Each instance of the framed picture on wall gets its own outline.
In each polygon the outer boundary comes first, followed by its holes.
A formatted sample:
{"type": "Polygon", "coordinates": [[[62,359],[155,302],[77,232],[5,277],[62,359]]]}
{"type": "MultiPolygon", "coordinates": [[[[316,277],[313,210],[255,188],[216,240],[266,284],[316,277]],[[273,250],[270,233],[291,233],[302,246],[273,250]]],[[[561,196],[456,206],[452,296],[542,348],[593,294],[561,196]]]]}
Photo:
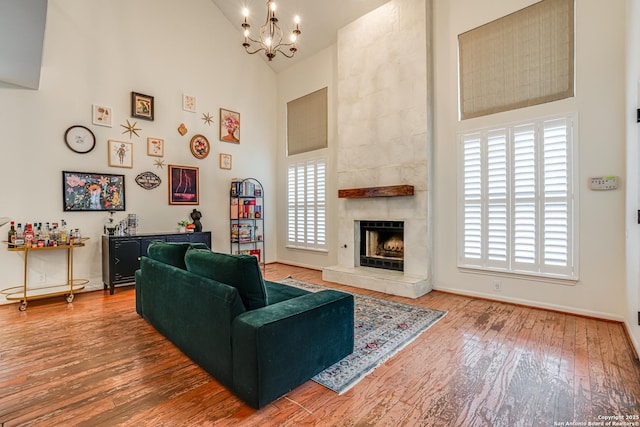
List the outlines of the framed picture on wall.
{"type": "Polygon", "coordinates": [[[140,93],[135,92],[131,92],[131,116],[137,118],[153,121],[154,119],[154,97],[149,95],[145,95],[140,93]]]}
{"type": "Polygon", "coordinates": [[[190,166],[168,165],[168,177],[169,181],[168,190],[169,205],[199,205],[199,168],[190,166]]]}
{"type": "Polygon", "coordinates": [[[63,211],[125,211],[125,179],[124,175],[118,175],[101,173],[62,171],[62,179],[63,211]]]}
{"type": "Polygon", "coordinates": [[[228,169],[228,170],[232,169],[232,154],[220,153],[219,156],[219,165],[220,169],[228,169]]]}
{"type": "Polygon", "coordinates": [[[192,112],[196,112],[197,102],[197,100],[195,96],[186,94],[183,94],[183,110],[185,111],[192,112]]]}
{"type": "Polygon", "coordinates": [[[132,168],[133,166],[133,144],[129,142],[114,140],[108,140],[108,164],[113,167],[132,168]]]}
{"type": "Polygon", "coordinates": [[[164,157],[164,139],[152,137],[147,137],[147,153],[149,156],[164,157]]]}
{"type": "Polygon", "coordinates": [[[109,107],[101,105],[93,104],[92,109],[92,120],[93,124],[103,126],[112,127],[112,109],[109,107]]]}
{"type": "Polygon", "coordinates": [[[220,111],[220,140],[225,142],[240,143],[240,113],[235,112],[221,108],[220,111]]]}

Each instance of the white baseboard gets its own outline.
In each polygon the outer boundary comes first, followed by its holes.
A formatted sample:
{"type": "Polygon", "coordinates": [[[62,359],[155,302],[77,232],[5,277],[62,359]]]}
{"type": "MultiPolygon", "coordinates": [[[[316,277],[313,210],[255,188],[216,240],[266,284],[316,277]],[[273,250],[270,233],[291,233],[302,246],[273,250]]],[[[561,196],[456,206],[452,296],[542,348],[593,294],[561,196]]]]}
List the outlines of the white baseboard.
{"type": "Polygon", "coordinates": [[[569,306],[547,303],[536,301],[499,295],[480,292],[475,292],[464,289],[451,288],[434,286],[433,289],[436,290],[467,296],[515,304],[533,308],[537,308],[577,315],[596,318],[624,323],[625,319],[619,315],[615,314],[583,309],[569,306]]]}

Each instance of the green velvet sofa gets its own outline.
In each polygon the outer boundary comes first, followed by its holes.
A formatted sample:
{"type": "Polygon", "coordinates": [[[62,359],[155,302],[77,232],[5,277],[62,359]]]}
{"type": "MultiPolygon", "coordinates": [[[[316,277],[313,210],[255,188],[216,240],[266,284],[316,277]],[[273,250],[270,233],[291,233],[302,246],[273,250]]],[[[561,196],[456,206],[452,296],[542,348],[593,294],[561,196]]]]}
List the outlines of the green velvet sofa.
{"type": "Polygon", "coordinates": [[[324,290],[314,293],[278,283],[263,280],[257,260],[254,256],[216,253],[202,247],[185,243],[154,242],[149,246],[148,257],[141,257],[140,269],[136,273],[136,312],[195,362],[250,406],[260,408],[278,398],[351,353],[354,341],[354,306],[353,295],[335,290],[324,290]]]}

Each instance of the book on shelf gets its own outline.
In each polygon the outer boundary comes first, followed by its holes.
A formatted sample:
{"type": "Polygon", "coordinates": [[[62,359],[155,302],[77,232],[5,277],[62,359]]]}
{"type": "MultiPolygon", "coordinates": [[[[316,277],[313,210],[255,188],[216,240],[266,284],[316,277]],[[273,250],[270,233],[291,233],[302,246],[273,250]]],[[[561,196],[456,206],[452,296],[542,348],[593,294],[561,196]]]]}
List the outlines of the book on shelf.
{"type": "Polygon", "coordinates": [[[254,241],[255,239],[254,227],[252,223],[240,221],[231,225],[231,241],[235,243],[248,243],[254,241]]]}
{"type": "Polygon", "coordinates": [[[246,255],[251,255],[256,257],[259,263],[261,262],[261,250],[259,249],[250,249],[248,250],[242,250],[236,251],[237,254],[246,255]]]}
{"type": "Polygon", "coordinates": [[[231,182],[231,197],[262,197],[262,189],[253,182],[249,180],[245,180],[237,178],[233,178],[231,182]]]}
{"type": "Polygon", "coordinates": [[[230,207],[230,219],[254,219],[262,217],[262,209],[261,205],[257,204],[256,199],[251,199],[233,198],[232,196],[230,207]]]}

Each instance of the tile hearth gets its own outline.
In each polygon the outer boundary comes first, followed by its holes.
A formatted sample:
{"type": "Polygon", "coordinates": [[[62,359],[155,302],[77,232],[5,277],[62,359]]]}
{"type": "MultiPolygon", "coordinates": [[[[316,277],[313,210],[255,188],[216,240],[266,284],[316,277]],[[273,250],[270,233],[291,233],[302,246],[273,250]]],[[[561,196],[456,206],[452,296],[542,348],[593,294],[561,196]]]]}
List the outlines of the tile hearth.
{"type": "Polygon", "coordinates": [[[347,285],[365,289],[372,290],[394,295],[412,298],[417,298],[429,292],[431,287],[426,277],[422,277],[408,274],[402,272],[368,267],[357,267],[331,266],[323,269],[323,280],[347,285]]]}

